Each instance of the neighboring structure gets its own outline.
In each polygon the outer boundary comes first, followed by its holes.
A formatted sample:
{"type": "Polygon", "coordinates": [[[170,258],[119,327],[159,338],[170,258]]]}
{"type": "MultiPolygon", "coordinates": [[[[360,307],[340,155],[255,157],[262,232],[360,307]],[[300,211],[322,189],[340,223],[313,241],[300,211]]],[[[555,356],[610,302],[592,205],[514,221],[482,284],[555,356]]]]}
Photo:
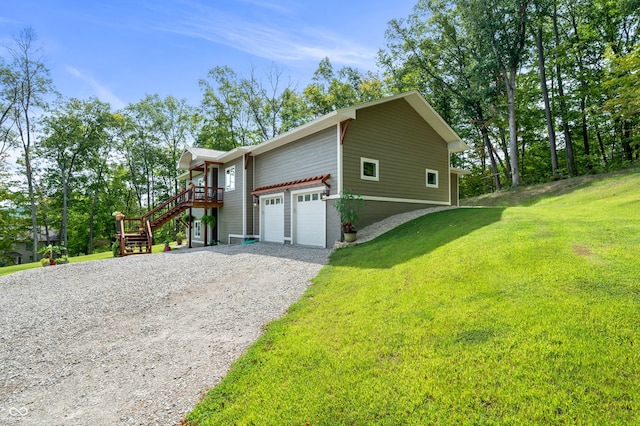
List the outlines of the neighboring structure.
{"type": "MultiPolygon", "coordinates": [[[[469,148],[417,91],[403,94],[335,111],[259,145],[240,147],[228,152],[197,148],[185,148],[177,166],[186,172],[181,177],[193,185],[188,211],[193,220],[190,229],[190,244],[204,245],[214,241],[229,243],[252,239],[271,242],[330,247],[341,238],[341,227],[333,204],[343,189],[361,195],[365,201],[358,227],[363,227],[394,214],[434,206],[458,205],[458,176],[467,172],[450,167],[450,155],[469,148]],[[209,226],[200,219],[205,215],[216,218],[214,227],[209,226]]],[[[166,211],[163,217],[176,216],[179,209],[175,207],[166,211]]]]}
{"type": "MultiPolygon", "coordinates": [[[[39,254],[37,259],[33,260],[33,240],[30,233],[18,239],[11,252],[9,253],[14,260],[14,264],[28,263],[40,260],[42,256],[39,254]]],[[[38,239],[39,241],[39,248],[47,244],[59,245],[60,239],[57,230],[48,229],[48,234],[42,225],[39,229],[38,239]]]]}

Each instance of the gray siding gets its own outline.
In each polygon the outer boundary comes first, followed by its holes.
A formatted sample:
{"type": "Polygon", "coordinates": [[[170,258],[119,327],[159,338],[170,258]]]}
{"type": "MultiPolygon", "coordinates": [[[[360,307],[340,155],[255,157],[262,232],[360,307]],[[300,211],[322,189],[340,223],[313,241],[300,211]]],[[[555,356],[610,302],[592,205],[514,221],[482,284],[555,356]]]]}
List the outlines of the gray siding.
{"type": "Polygon", "coordinates": [[[255,161],[253,157],[250,157],[246,171],[246,176],[247,188],[245,196],[247,224],[247,235],[254,235],[258,225],[257,217],[253,217],[258,213],[258,209],[253,207],[253,196],[251,195],[251,191],[252,185],[254,181],[254,169],[253,165],[254,161],[255,161]]]}
{"type": "Polygon", "coordinates": [[[219,209],[219,238],[222,244],[227,244],[229,234],[237,234],[241,235],[243,233],[242,224],[243,226],[242,196],[243,192],[242,187],[243,183],[243,163],[244,159],[241,157],[220,167],[219,170],[218,182],[222,188],[225,184],[225,170],[229,167],[235,165],[235,191],[224,191],[224,203],[223,207],[219,209]]]}
{"type": "Polygon", "coordinates": [[[256,176],[254,188],[282,183],[329,173],[332,177],[327,183],[335,182],[337,171],[337,163],[336,128],[333,127],[299,140],[255,157],[256,165],[255,170],[256,176]]]}
{"type": "MultiPolygon", "coordinates": [[[[337,129],[333,127],[255,157],[255,176],[253,189],[265,186],[273,185],[326,174],[330,174],[331,178],[327,182],[331,187],[331,194],[337,193],[337,129]]],[[[292,238],[291,231],[292,220],[291,215],[291,194],[287,191],[284,196],[285,232],[285,238],[292,238]]],[[[260,218],[256,217],[256,235],[260,232],[258,224],[260,218]]],[[[274,193],[283,191],[275,188],[274,193]]]]}
{"type": "Polygon", "coordinates": [[[343,187],[361,195],[443,202],[449,203],[449,156],[447,144],[416,112],[404,99],[394,101],[358,110],[356,119],[351,122],[347,131],[343,146],[343,187]],[[361,157],[379,160],[379,182],[360,179],[360,161],[361,157]],[[426,188],[426,169],[438,170],[439,188],[426,188]]]}

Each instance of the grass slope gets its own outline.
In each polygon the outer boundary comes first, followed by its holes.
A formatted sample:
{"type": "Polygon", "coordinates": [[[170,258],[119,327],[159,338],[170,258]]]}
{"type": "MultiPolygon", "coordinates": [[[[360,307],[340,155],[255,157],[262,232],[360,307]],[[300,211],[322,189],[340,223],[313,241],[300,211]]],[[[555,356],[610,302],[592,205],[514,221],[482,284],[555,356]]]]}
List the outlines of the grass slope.
{"type": "Polygon", "coordinates": [[[235,424],[285,425],[400,424],[638,424],[640,420],[640,335],[640,259],[640,174],[636,171],[579,185],[556,198],[547,193],[523,206],[452,210],[422,217],[362,246],[338,250],[300,301],[283,318],[266,326],[265,333],[233,367],[222,383],[207,394],[184,422],[192,425],[235,424]]]}

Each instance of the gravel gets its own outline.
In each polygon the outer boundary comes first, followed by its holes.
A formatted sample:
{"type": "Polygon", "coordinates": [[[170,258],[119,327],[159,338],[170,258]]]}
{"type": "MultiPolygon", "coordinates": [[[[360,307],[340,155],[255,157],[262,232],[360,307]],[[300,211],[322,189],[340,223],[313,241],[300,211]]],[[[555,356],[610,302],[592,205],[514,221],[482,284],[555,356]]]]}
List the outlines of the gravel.
{"type": "Polygon", "coordinates": [[[206,391],[218,383],[231,365],[261,333],[263,325],[281,316],[304,292],[312,279],[327,262],[331,250],[257,243],[250,245],[218,246],[204,249],[182,250],[149,256],[138,256],[33,269],[0,278],[0,424],[43,425],[123,424],[130,425],[177,424],[206,391]]]}
{"type": "MultiPolygon", "coordinates": [[[[0,278],[0,424],[45,425],[165,425],[178,424],[209,388],[220,382],[233,362],[261,335],[263,325],[283,315],[289,306],[298,299],[328,259],[332,250],[257,243],[249,245],[220,246],[73,264],[27,270],[0,278]]],[[[409,220],[447,207],[419,210],[394,216],[358,232],[358,243],[366,242],[409,220]]]]}

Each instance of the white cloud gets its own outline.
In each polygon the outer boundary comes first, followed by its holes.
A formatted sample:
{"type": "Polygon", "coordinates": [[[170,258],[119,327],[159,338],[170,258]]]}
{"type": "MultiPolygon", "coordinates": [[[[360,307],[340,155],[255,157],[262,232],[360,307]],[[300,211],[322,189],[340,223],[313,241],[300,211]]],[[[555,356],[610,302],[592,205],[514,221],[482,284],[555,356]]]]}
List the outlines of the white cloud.
{"type": "Polygon", "coordinates": [[[82,72],[74,67],[67,65],[65,68],[70,74],[88,84],[95,93],[95,95],[100,101],[107,102],[115,109],[121,109],[127,104],[123,101],[108,88],[97,81],[91,76],[82,72]]]}
{"type": "MultiPolygon", "coordinates": [[[[370,68],[374,67],[377,49],[355,43],[346,38],[321,28],[307,27],[291,20],[284,12],[275,17],[271,14],[266,23],[255,22],[236,15],[202,5],[187,2],[182,17],[173,17],[157,27],[158,30],[165,31],[205,40],[213,43],[225,45],[261,58],[285,62],[299,62],[308,61],[316,63],[328,56],[333,63],[352,66],[370,68]]],[[[245,2],[264,7],[277,11],[276,5],[258,0],[245,0],[245,2]]]]}

